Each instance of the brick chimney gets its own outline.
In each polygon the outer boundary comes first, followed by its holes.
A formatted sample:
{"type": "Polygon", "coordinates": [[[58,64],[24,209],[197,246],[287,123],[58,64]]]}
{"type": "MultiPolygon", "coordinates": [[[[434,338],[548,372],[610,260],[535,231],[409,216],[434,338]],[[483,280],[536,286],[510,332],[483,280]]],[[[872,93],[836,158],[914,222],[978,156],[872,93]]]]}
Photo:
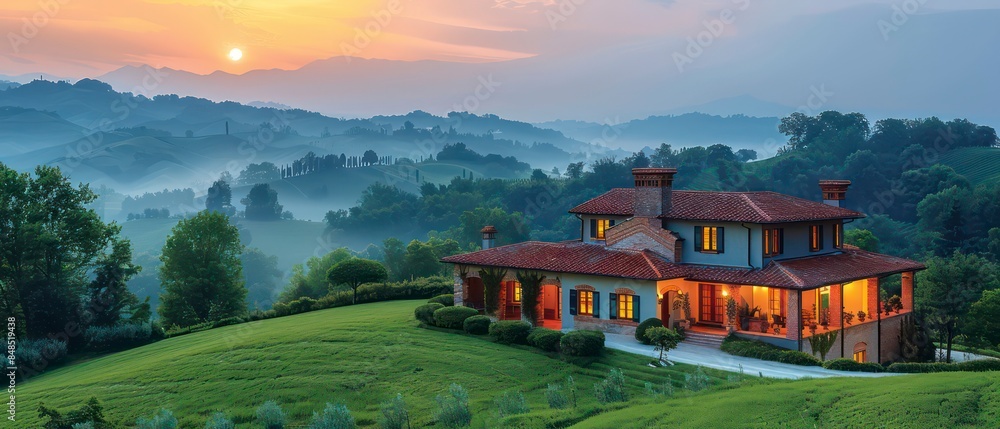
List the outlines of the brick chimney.
{"type": "Polygon", "coordinates": [[[838,207],[843,207],[848,187],[851,185],[851,181],[847,180],[820,180],[819,185],[822,191],[823,202],[826,204],[838,207]]]}
{"type": "Polygon", "coordinates": [[[482,249],[485,250],[495,247],[495,237],[498,230],[493,226],[486,226],[481,230],[482,236],[482,249]]]}
{"type": "Polygon", "coordinates": [[[633,216],[639,218],[656,218],[671,211],[672,180],[677,170],[673,168],[634,168],[632,171],[635,181],[634,211],[633,216]]]}

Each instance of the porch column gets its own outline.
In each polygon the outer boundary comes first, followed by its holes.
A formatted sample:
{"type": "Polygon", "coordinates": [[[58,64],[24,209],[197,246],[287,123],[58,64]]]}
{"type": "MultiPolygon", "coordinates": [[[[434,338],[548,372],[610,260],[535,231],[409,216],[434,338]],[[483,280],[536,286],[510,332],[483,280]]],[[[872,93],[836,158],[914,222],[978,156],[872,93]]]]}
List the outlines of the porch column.
{"type": "Polygon", "coordinates": [[[464,301],[465,293],[464,280],[463,276],[460,274],[458,266],[455,266],[454,271],[454,306],[464,306],[464,301]]]}
{"type": "Polygon", "coordinates": [[[786,325],[786,339],[795,340],[801,350],[801,340],[802,336],[801,325],[801,290],[795,290],[787,292],[786,325]]]}
{"type": "Polygon", "coordinates": [[[914,273],[911,271],[902,273],[901,278],[901,299],[904,311],[913,311],[913,297],[914,277],[914,273]]]}
{"type": "Polygon", "coordinates": [[[830,328],[839,328],[842,326],[843,316],[843,309],[842,292],[843,286],[840,284],[830,285],[830,328]]]}
{"type": "Polygon", "coordinates": [[[870,319],[874,320],[876,316],[880,313],[879,304],[879,278],[869,278],[867,281],[867,295],[868,307],[867,312],[870,319]]]}

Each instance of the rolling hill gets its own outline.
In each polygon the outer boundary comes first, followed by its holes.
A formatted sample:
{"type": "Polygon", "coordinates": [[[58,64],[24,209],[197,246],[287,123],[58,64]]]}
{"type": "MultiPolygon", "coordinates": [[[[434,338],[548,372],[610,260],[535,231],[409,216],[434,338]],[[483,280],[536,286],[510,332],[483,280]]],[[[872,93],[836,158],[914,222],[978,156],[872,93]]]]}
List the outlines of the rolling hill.
{"type": "Polygon", "coordinates": [[[1000,181],[1000,148],[960,148],[960,149],[949,151],[941,157],[940,163],[950,166],[960,174],[964,176],[974,185],[984,183],[1000,181]]]}

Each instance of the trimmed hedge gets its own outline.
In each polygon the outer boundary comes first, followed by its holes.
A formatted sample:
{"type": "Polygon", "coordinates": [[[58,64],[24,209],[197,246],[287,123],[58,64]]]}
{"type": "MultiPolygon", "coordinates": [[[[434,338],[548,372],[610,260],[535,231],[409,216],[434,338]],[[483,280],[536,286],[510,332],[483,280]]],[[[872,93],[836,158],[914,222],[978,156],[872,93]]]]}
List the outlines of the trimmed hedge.
{"type": "Polygon", "coordinates": [[[882,365],[872,362],[860,363],[851,359],[843,358],[838,358],[823,363],[823,367],[827,369],[843,371],[864,372],[868,372],[877,373],[882,372],[886,369],[882,365]]]}
{"type": "Polygon", "coordinates": [[[493,321],[488,316],[482,315],[476,315],[468,318],[464,321],[463,326],[465,332],[475,335],[487,335],[489,332],[489,328],[493,321]]]}
{"type": "Polygon", "coordinates": [[[84,333],[84,338],[88,348],[96,350],[114,349],[136,347],[157,340],[153,327],[150,323],[146,323],[138,324],[130,323],[128,324],[120,324],[112,326],[91,326],[86,329],[84,333]]]}
{"type": "Polygon", "coordinates": [[[489,335],[497,342],[503,344],[527,344],[527,338],[532,328],[531,323],[520,321],[500,321],[489,326],[489,335]]]}
{"type": "Polygon", "coordinates": [[[635,339],[643,344],[649,345],[650,343],[645,334],[648,329],[654,327],[660,327],[664,325],[661,320],[657,318],[648,318],[640,323],[637,327],[635,331],[635,339]]]}
{"type": "Polygon", "coordinates": [[[817,358],[804,352],[789,350],[760,341],[737,338],[734,334],[726,337],[721,346],[721,350],[727,353],[734,355],[778,362],[806,366],[822,366],[822,362],[817,358]]]}
{"type": "Polygon", "coordinates": [[[440,303],[446,306],[454,306],[454,294],[443,294],[434,297],[428,300],[428,303],[436,303],[434,302],[440,303]]]}
{"type": "Polygon", "coordinates": [[[604,332],[588,330],[575,330],[563,335],[560,341],[560,348],[562,353],[569,356],[598,356],[603,350],[605,342],[605,337],[604,332]]]}
{"type": "MultiPolygon", "coordinates": [[[[434,324],[439,327],[453,329],[463,329],[463,325],[465,320],[471,317],[479,314],[477,310],[467,307],[461,306],[457,307],[453,306],[449,307],[438,308],[433,313],[434,324]]],[[[436,303],[431,303],[431,305],[436,303]]]]}
{"type": "Polygon", "coordinates": [[[527,338],[527,341],[529,345],[536,347],[545,351],[554,352],[559,352],[560,339],[565,335],[560,331],[544,328],[536,328],[531,331],[527,338]]]}
{"type": "Polygon", "coordinates": [[[439,309],[446,307],[439,303],[431,303],[418,306],[414,311],[414,315],[416,319],[422,323],[429,325],[433,325],[435,321],[434,318],[434,312],[439,309]]]}
{"type": "Polygon", "coordinates": [[[958,363],[946,363],[942,362],[926,363],[893,363],[887,369],[888,372],[901,373],[924,373],[943,372],[964,371],[973,372],[1000,371],[1000,359],[982,359],[980,360],[966,361],[958,363]]]}

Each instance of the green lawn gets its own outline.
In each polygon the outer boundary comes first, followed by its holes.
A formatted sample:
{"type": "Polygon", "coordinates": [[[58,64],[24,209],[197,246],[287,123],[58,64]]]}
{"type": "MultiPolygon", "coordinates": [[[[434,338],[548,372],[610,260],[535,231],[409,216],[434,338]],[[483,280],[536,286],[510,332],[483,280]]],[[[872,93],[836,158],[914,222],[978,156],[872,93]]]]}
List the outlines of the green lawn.
{"type": "MultiPolygon", "coordinates": [[[[284,406],[295,423],[306,424],[313,411],[322,409],[326,401],[346,402],[362,426],[374,425],[379,403],[398,393],[404,394],[417,428],[431,424],[435,395],[444,392],[450,383],[456,382],[469,389],[478,428],[491,418],[494,398],[504,389],[523,389],[533,411],[532,421],[558,422],[561,427],[597,412],[592,385],[612,367],[623,368],[635,397],[641,395],[644,381],[661,382],[669,373],[678,383],[691,366],[680,366],[666,370],[647,367],[648,358],[611,351],[599,360],[575,365],[530,350],[495,344],[481,338],[418,328],[411,312],[420,301],[401,301],[338,308],[220,328],[161,341],[150,345],[62,367],[23,384],[18,404],[20,427],[35,427],[39,423],[34,411],[40,401],[60,409],[78,406],[91,396],[96,396],[106,405],[105,414],[116,420],[131,423],[138,417],[152,414],[160,407],[171,409],[185,427],[201,427],[214,410],[228,411],[240,427],[249,427],[255,407],[272,398],[284,406]],[[547,384],[563,382],[568,374],[575,376],[580,404],[576,410],[549,411],[543,394],[547,384]]],[[[714,383],[725,383],[723,372],[709,371],[714,383]]]]}

